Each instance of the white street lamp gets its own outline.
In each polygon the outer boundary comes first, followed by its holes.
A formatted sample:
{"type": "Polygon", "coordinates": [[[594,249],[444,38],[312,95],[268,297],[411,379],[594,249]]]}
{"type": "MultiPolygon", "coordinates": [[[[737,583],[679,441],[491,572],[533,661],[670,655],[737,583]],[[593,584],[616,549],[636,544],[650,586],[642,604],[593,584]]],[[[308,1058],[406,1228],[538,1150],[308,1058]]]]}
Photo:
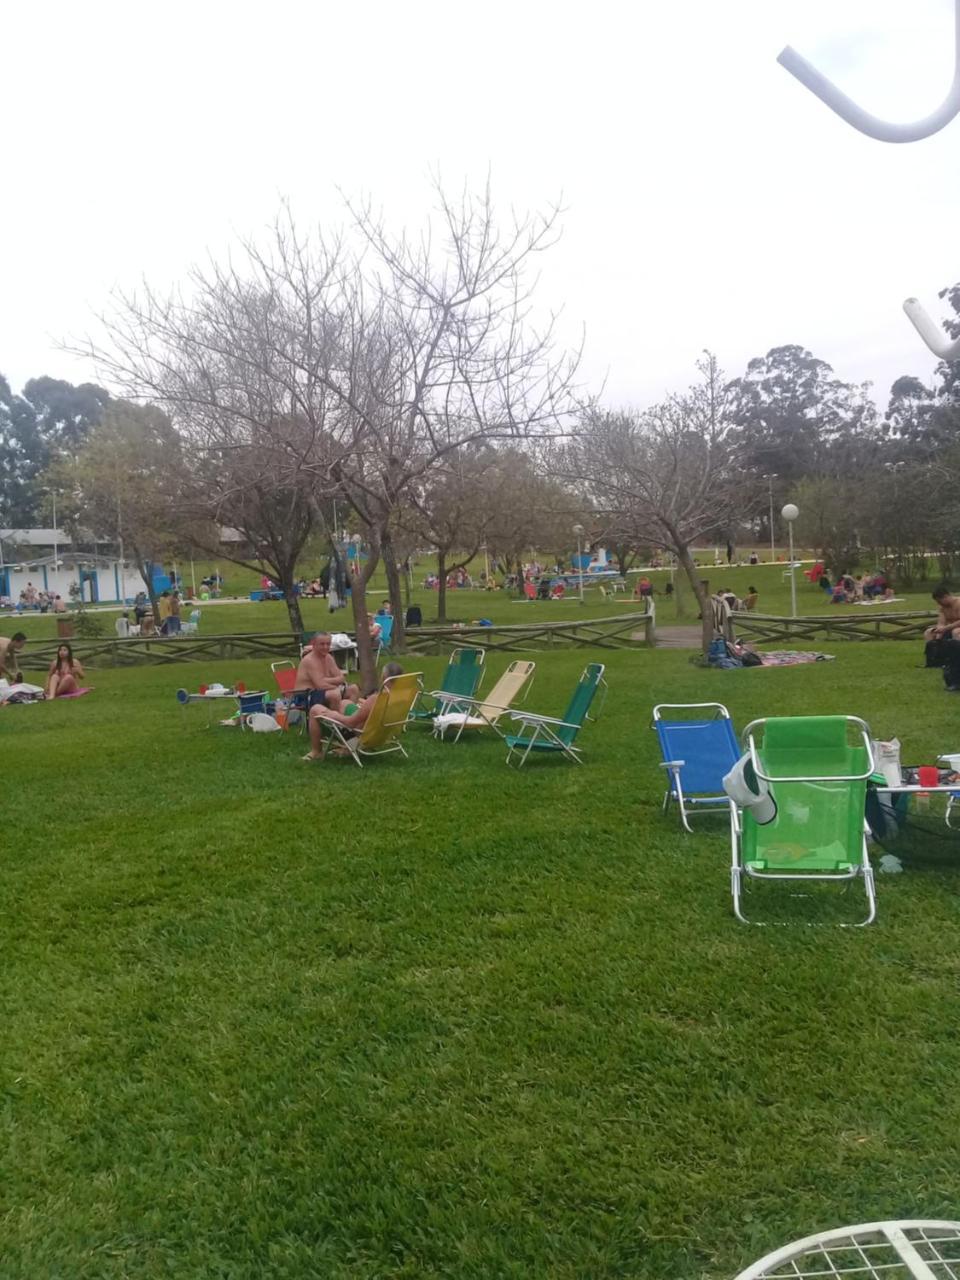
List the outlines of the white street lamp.
{"type": "Polygon", "coordinates": [[[782,508],[781,517],[788,523],[789,539],[790,574],[791,589],[792,617],[797,618],[796,586],[795,575],[794,553],[793,526],[799,515],[799,507],[789,502],[782,508]]]}
{"type": "Polygon", "coordinates": [[[584,527],[579,523],[574,525],[572,530],[577,537],[578,554],[579,594],[580,603],[583,604],[584,599],[583,576],[582,553],[582,544],[581,540],[584,532],[584,527]]]}

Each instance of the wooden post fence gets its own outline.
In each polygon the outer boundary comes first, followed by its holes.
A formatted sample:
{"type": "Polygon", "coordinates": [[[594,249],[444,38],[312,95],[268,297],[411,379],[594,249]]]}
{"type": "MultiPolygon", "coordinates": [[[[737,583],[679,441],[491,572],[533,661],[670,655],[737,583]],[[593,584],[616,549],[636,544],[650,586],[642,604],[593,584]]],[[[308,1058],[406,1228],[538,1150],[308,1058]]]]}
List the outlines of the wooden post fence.
{"type": "Polygon", "coordinates": [[[822,640],[867,640],[890,639],[916,641],[938,616],[928,611],[878,612],[875,606],[868,609],[855,606],[856,612],[839,612],[835,614],[790,618],[744,611],[732,614],[734,627],[739,638],[765,644],[771,643],[822,640]]]}
{"type": "MultiPolygon", "coordinates": [[[[539,651],[555,647],[601,649],[652,647],[655,643],[655,613],[654,609],[606,618],[497,626],[447,626],[412,628],[407,633],[407,652],[413,654],[440,654],[460,645],[476,645],[492,651],[515,652],[539,651]]],[[[78,639],[69,641],[74,655],[87,667],[114,667],[138,665],[165,665],[262,657],[272,659],[299,659],[301,637],[291,632],[218,635],[182,635],[165,638],[145,637],[78,639]]],[[[19,655],[20,666],[25,670],[45,670],[55,657],[60,640],[29,643],[19,655]]]]}

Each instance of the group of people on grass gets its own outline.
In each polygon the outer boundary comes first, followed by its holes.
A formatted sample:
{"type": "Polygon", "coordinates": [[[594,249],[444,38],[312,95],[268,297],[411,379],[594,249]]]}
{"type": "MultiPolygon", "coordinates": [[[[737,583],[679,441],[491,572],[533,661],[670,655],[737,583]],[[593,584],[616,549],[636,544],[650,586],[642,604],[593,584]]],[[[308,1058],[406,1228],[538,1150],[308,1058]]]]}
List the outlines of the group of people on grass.
{"type": "MultiPolygon", "coordinates": [[[[379,690],[361,699],[359,685],[348,682],[331,651],[331,635],[322,631],[313,636],[297,670],[294,691],[307,694],[308,718],[311,748],[304,761],[323,760],[329,739],[324,736],[323,727],[324,721],[336,723],[347,736],[359,736],[376,702],[379,690]]],[[[381,674],[380,685],[389,678],[403,674],[403,669],[396,661],[385,664],[381,674]]],[[[336,753],[344,753],[341,746],[336,753]]]]}
{"type": "MultiPolygon", "coordinates": [[[[74,657],[70,644],[62,643],[58,646],[56,655],[49,665],[44,693],[47,698],[76,694],[80,689],[80,681],[84,675],[82,664],[74,657]]],[[[12,685],[25,683],[19,664],[19,655],[25,644],[27,638],[24,632],[16,632],[10,638],[0,636],[0,679],[12,685]]]]}
{"type": "Polygon", "coordinates": [[[59,594],[36,588],[32,582],[28,582],[26,587],[19,594],[19,598],[14,607],[17,613],[22,613],[29,610],[34,610],[44,613],[50,612],[59,613],[66,612],[67,606],[59,594]]]}
{"type": "Polygon", "coordinates": [[[819,586],[829,597],[832,604],[857,603],[879,600],[890,600],[894,598],[894,591],[883,571],[878,569],[869,574],[862,574],[855,577],[848,573],[842,573],[832,580],[828,568],[820,560],[810,569],[804,572],[813,585],[819,586]]]}
{"type": "MultiPolygon", "coordinates": [[[[472,588],[473,582],[465,568],[461,567],[446,575],[445,583],[448,590],[472,588]]],[[[427,589],[438,589],[440,582],[439,575],[431,572],[424,577],[423,586],[427,589]]]]}
{"type": "Polygon", "coordinates": [[[133,606],[134,623],[130,624],[128,615],[124,613],[115,625],[119,636],[137,635],[142,636],[150,636],[156,633],[162,636],[177,635],[181,629],[182,600],[178,589],[164,590],[157,599],[157,615],[155,616],[153,606],[145,591],[140,591],[135,598],[133,606]]]}

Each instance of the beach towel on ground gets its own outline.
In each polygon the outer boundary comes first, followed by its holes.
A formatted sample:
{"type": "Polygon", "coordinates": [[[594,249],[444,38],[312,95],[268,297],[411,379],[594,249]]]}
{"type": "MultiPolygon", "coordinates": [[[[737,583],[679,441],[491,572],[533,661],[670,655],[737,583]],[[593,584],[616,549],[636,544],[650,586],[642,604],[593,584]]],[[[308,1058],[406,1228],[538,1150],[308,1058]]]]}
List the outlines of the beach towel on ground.
{"type": "Polygon", "coordinates": [[[814,651],[769,651],[761,654],[761,666],[787,666],[800,665],[834,660],[835,656],[814,651]]]}

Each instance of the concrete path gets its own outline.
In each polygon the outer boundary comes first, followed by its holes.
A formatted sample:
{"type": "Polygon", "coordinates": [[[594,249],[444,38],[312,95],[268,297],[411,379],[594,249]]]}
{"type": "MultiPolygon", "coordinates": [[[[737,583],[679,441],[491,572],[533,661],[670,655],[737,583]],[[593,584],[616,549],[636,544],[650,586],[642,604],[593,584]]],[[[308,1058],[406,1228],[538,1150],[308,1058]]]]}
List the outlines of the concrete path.
{"type": "Polygon", "coordinates": [[[702,636],[701,626],[656,626],[656,646],[665,648],[700,649],[702,636]]]}

